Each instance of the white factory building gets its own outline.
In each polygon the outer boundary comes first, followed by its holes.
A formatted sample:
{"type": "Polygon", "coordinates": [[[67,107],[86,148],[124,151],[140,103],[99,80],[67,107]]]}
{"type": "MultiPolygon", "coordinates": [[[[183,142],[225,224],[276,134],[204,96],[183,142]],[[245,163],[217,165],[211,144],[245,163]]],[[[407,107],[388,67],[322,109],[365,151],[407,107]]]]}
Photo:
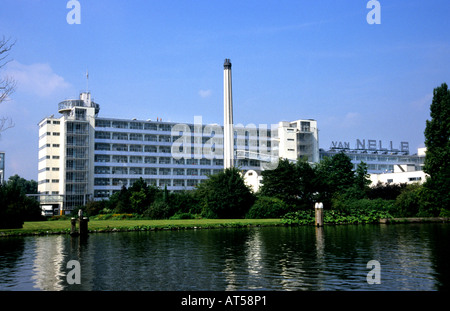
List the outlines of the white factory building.
{"type": "Polygon", "coordinates": [[[88,201],[105,199],[125,187],[129,187],[142,177],[148,184],[173,191],[191,190],[209,175],[219,172],[225,168],[234,166],[241,170],[247,183],[256,191],[261,183],[261,171],[276,168],[279,157],[295,161],[300,157],[306,158],[310,163],[317,163],[325,156],[331,156],[342,151],[349,155],[355,166],[362,161],[366,162],[373,182],[399,182],[400,175],[393,170],[405,170],[406,179],[424,180],[424,176],[412,171],[419,171],[423,165],[424,155],[409,155],[409,146],[402,141],[399,149],[394,148],[391,141],[389,148],[372,140],[357,140],[356,148],[351,149],[349,143],[334,143],[329,151],[319,150],[317,121],[312,119],[301,119],[293,121],[284,121],[268,125],[255,124],[242,125],[233,123],[233,109],[230,59],[224,59],[224,125],[203,124],[201,116],[193,116],[193,122],[164,122],[160,120],[111,118],[99,117],[100,106],[91,97],[90,91],[82,92],[78,98],[60,102],[58,106],[58,116],[53,115],[40,120],[39,125],[38,197],[45,215],[66,214],[77,207],[85,205],[88,201]],[[390,177],[387,173],[397,174],[390,177]]]}
{"type": "MultiPolygon", "coordinates": [[[[223,143],[224,139],[223,126],[201,124],[201,117],[196,117],[192,123],[164,122],[157,120],[146,120],[106,118],[98,117],[99,105],[92,100],[90,92],[80,93],[79,99],[62,101],[59,105],[59,116],[51,116],[39,121],[39,138],[38,189],[41,205],[55,213],[67,213],[90,200],[96,200],[106,198],[123,187],[129,187],[137,180],[142,177],[148,184],[174,191],[192,189],[209,175],[216,173],[224,169],[223,143]]],[[[280,157],[295,160],[300,156],[307,157],[310,162],[317,162],[319,157],[317,121],[308,119],[284,122],[263,127],[250,125],[233,127],[234,165],[242,170],[244,174],[250,170],[257,174],[271,165],[271,161],[280,157]]]]}

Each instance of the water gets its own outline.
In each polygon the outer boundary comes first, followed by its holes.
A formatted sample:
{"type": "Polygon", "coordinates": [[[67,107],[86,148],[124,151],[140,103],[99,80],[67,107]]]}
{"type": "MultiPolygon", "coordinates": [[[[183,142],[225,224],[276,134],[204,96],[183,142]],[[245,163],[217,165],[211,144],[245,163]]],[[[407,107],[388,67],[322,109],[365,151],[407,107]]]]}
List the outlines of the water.
{"type": "Polygon", "coordinates": [[[213,291],[236,290],[403,290],[449,290],[450,280],[448,240],[450,236],[450,224],[399,224],[395,225],[356,225],[315,227],[278,227],[168,231],[90,234],[87,240],[60,235],[0,239],[0,290],[150,290],[155,291],[204,290],[213,291]],[[77,260],[80,264],[81,284],[69,285],[66,277],[73,267],[66,267],[69,260],[77,260]],[[381,284],[368,284],[366,277],[371,269],[366,266],[370,260],[379,260],[381,284]]]}

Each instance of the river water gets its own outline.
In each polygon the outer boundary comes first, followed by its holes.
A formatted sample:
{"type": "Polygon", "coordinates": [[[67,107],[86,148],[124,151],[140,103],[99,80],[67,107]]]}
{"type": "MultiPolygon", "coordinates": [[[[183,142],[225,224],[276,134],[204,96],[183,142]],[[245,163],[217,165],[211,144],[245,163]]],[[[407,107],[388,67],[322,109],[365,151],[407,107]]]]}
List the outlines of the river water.
{"type": "Polygon", "coordinates": [[[308,226],[298,227],[271,227],[167,231],[102,233],[91,234],[85,239],[61,235],[0,238],[0,290],[52,290],[87,290],[182,291],[268,290],[273,291],[296,290],[389,290],[448,290],[450,286],[450,253],[449,248],[450,224],[396,224],[392,225],[347,225],[318,228],[308,226]],[[373,260],[379,262],[379,269],[366,265],[373,260]],[[377,279],[379,284],[369,284],[367,275],[371,273],[371,280],[377,279]],[[79,263],[79,268],[67,264],[73,260],[79,263]],[[80,280],[72,284],[78,274],[80,280]]]}

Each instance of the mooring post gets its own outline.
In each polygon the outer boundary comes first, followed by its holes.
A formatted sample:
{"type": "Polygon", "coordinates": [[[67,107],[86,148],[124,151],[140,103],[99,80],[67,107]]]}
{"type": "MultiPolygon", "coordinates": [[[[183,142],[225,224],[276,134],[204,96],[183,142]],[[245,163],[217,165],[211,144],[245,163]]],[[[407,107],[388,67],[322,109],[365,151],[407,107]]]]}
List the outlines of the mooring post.
{"type": "Polygon", "coordinates": [[[87,217],[83,217],[83,211],[80,209],[78,212],[79,219],[78,217],[79,223],[79,234],[82,236],[84,236],[88,234],[88,223],[89,219],[87,217]]]}
{"type": "Polygon", "coordinates": [[[88,233],[88,223],[89,219],[87,217],[83,217],[78,221],[80,221],[79,228],[79,232],[81,236],[86,236],[88,233]]]}
{"type": "Polygon", "coordinates": [[[322,227],[324,223],[323,220],[323,204],[322,202],[318,202],[316,203],[315,204],[315,225],[318,227],[322,227]]]}
{"type": "Polygon", "coordinates": [[[71,218],[71,228],[70,235],[75,236],[73,235],[78,235],[78,232],[76,230],[76,218],[71,218]]]}

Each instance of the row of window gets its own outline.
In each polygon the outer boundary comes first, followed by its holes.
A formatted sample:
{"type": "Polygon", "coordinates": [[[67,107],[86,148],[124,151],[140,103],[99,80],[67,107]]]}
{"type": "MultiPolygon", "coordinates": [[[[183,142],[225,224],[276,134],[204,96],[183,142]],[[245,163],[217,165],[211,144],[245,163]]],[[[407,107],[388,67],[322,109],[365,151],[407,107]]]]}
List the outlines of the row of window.
{"type": "Polygon", "coordinates": [[[217,173],[223,170],[219,169],[197,169],[165,168],[157,168],[123,167],[112,167],[96,166],[94,170],[94,174],[105,174],[128,175],[160,175],[183,176],[205,176],[217,173]]]}
{"type": "MultiPolygon", "coordinates": [[[[111,162],[116,163],[131,163],[160,164],[165,164],[188,165],[223,165],[223,159],[215,159],[211,160],[203,158],[201,159],[183,159],[177,159],[170,157],[135,156],[117,155],[95,155],[94,161],[100,163],[107,163],[111,162]]],[[[260,165],[257,161],[251,159],[253,166],[260,165]]]]}
{"type": "Polygon", "coordinates": [[[45,137],[48,136],[60,136],[60,133],[58,132],[47,132],[43,133],[43,134],[39,136],[39,140],[40,140],[45,137]]]}
{"type": "Polygon", "coordinates": [[[54,183],[59,183],[59,179],[52,179],[50,182],[50,179],[43,179],[45,180],[41,180],[37,183],[40,185],[41,184],[51,183],[49,182],[54,183]]]}
{"type": "Polygon", "coordinates": [[[51,147],[58,148],[60,147],[60,144],[52,144],[46,143],[48,144],[42,145],[39,149],[39,151],[44,149],[47,148],[51,147]]]}
{"type": "Polygon", "coordinates": [[[50,171],[50,170],[54,172],[61,170],[58,168],[60,167],[56,167],[50,168],[51,167],[46,167],[41,169],[37,172],[39,173],[46,172],[46,171],[50,171]]]}
{"type": "MultiPolygon", "coordinates": [[[[95,131],[95,139],[101,139],[131,141],[165,142],[168,143],[175,142],[183,136],[156,135],[147,134],[127,133],[113,132],[95,131]]],[[[271,140],[259,140],[255,137],[251,138],[234,138],[234,145],[245,146],[264,146],[271,147],[271,140]]],[[[191,136],[190,141],[193,145],[194,143],[203,144],[207,143],[213,138],[208,136],[202,137],[197,137],[191,136]]],[[[218,137],[214,137],[214,143],[221,145],[223,145],[223,139],[218,137]]]]}
{"type": "Polygon", "coordinates": [[[60,121],[58,120],[52,120],[54,121],[50,120],[45,121],[47,122],[41,124],[40,127],[41,128],[46,125],[49,124],[53,124],[57,125],[55,124],[60,124],[60,121]]]}
{"type": "Polygon", "coordinates": [[[57,156],[53,155],[55,156],[46,155],[46,156],[39,158],[39,162],[46,160],[53,159],[60,159],[60,156],[57,156]]]}

